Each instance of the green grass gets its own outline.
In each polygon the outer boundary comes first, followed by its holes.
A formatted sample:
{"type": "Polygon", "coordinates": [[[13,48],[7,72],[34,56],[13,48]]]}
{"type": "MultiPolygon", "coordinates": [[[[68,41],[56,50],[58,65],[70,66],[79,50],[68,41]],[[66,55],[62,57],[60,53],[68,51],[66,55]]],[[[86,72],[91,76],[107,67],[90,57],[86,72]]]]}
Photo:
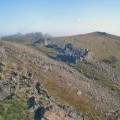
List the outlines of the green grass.
{"type": "MultiPolygon", "coordinates": [[[[68,87],[63,87],[59,86],[59,85],[56,81],[52,80],[51,82],[51,80],[47,80],[44,75],[45,74],[41,72],[41,74],[39,75],[37,79],[41,82],[47,91],[49,91],[50,94],[54,97],[57,102],[65,104],[71,106],[71,107],[76,109],[78,111],[82,112],[91,120],[106,120],[106,119],[103,113],[102,114],[103,109],[100,109],[102,108],[96,110],[95,107],[94,103],[89,98],[84,96],[85,95],[81,96],[78,96],[77,93],[77,89],[74,89],[74,90],[68,87]]],[[[51,79],[51,77],[48,78],[51,79]]],[[[49,75],[48,72],[47,74],[49,75]]]]}
{"type": "Polygon", "coordinates": [[[3,72],[4,75],[10,73],[12,69],[10,67],[6,66],[5,65],[3,72]]]}
{"type": "Polygon", "coordinates": [[[16,99],[10,98],[9,99],[7,98],[4,102],[0,102],[0,120],[32,120],[32,115],[29,111],[27,103],[27,100],[16,99]]]}
{"type": "Polygon", "coordinates": [[[120,60],[118,60],[114,63],[111,63],[111,61],[108,57],[107,59],[102,60],[102,62],[106,63],[106,64],[111,66],[111,67],[119,72],[120,72],[120,60]]]}
{"type": "Polygon", "coordinates": [[[54,57],[58,54],[57,53],[54,49],[46,47],[43,45],[38,45],[40,46],[35,46],[34,48],[40,51],[50,57],[54,57]]]}
{"type": "Polygon", "coordinates": [[[119,96],[120,94],[120,88],[118,84],[113,81],[109,79],[109,77],[104,75],[104,74],[99,71],[98,71],[95,69],[91,69],[91,67],[81,62],[77,64],[72,66],[73,67],[76,69],[85,76],[90,79],[95,81],[96,82],[100,85],[110,90],[111,91],[116,92],[119,96]]]}
{"type": "Polygon", "coordinates": [[[67,104],[79,111],[81,112],[81,111],[86,115],[87,115],[90,120],[106,120],[106,119],[102,113],[101,114],[101,109],[97,110],[99,109],[95,110],[95,107],[93,103],[89,98],[82,96],[80,96],[80,97],[76,95],[76,91],[72,91],[69,87],[69,89],[62,88],[54,82],[47,82],[45,85],[47,89],[48,90],[50,91],[52,95],[56,98],[57,95],[57,100],[61,103],[67,104]]]}

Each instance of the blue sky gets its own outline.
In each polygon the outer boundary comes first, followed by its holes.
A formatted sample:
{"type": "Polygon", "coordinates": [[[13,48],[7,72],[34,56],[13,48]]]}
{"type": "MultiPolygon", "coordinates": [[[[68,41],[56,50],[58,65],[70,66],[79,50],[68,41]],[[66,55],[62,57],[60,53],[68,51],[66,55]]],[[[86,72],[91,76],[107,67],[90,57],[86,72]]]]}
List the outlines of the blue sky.
{"type": "Polygon", "coordinates": [[[114,34],[120,35],[120,0],[0,0],[0,35],[11,34],[13,34],[19,32],[23,33],[40,31],[44,33],[49,33],[55,36],[68,35],[91,32],[96,31],[103,31],[108,32],[114,34]]]}

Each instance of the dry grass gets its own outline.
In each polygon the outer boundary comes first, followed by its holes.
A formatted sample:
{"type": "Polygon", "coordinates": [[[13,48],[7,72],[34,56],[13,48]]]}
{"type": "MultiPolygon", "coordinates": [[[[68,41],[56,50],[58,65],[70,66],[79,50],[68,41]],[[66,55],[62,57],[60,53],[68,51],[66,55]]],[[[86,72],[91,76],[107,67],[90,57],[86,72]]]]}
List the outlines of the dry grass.
{"type": "MultiPolygon", "coordinates": [[[[66,103],[70,105],[80,111],[81,111],[87,115],[92,120],[106,120],[105,116],[104,115],[104,110],[100,108],[101,109],[95,109],[95,106],[92,100],[82,95],[81,96],[77,96],[76,93],[76,89],[72,89],[69,87],[64,87],[66,86],[60,87],[61,83],[58,83],[57,79],[58,79],[59,75],[59,74],[56,73],[58,76],[54,76],[56,75],[53,73],[51,77],[51,73],[50,75],[49,72],[43,72],[43,70],[42,70],[34,65],[33,65],[30,63],[28,63],[28,66],[33,68],[34,70],[38,71],[39,74],[38,74],[36,79],[40,81],[51,94],[59,101],[63,103],[66,103]],[[55,78],[53,77],[57,77],[55,78]]],[[[12,56],[11,55],[10,59],[16,62],[20,67],[21,63],[19,63],[19,61],[14,60],[14,57],[12,56]]],[[[29,53],[29,49],[27,49],[28,51],[29,53]]],[[[32,50],[31,48],[30,51],[32,50]]]]}
{"type": "Polygon", "coordinates": [[[87,48],[92,50],[95,54],[96,55],[97,55],[99,59],[108,58],[106,57],[113,56],[113,54],[116,58],[120,60],[120,37],[114,36],[108,34],[105,36],[106,35],[101,35],[98,33],[92,33],[90,34],[81,35],[77,35],[66,37],[61,37],[55,38],[51,41],[54,43],[60,46],[64,46],[66,43],[70,43],[74,44],[77,48],[87,48]]]}

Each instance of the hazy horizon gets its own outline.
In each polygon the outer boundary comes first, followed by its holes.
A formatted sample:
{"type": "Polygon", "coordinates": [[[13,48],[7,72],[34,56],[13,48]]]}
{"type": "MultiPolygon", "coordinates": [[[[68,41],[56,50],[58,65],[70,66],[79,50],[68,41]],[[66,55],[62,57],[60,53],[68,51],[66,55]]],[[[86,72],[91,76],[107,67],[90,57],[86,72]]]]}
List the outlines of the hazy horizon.
{"type": "Polygon", "coordinates": [[[0,34],[1,39],[3,37],[15,35],[20,34],[25,35],[26,34],[35,33],[39,33],[39,32],[43,34],[44,35],[48,34],[49,35],[52,37],[67,37],[77,35],[82,35],[91,33],[100,32],[101,32],[113,35],[118,36],[120,36],[118,33],[118,35],[116,34],[110,33],[103,31],[94,31],[88,32],[84,33],[86,32],[82,33],[70,34],[58,35],[60,34],[56,35],[53,35],[49,33],[44,33],[40,31],[33,31],[35,32],[32,31],[30,32],[23,32],[25,33],[20,32],[8,34],[0,34]]]}
{"type": "Polygon", "coordinates": [[[52,35],[53,36],[62,36],[88,33],[90,32],[99,31],[106,32],[111,34],[120,35],[119,33],[120,29],[120,12],[119,14],[120,8],[120,1],[116,0],[102,0],[98,1],[94,0],[48,0],[41,1],[37,0],[18,0],[20,1],[12,0],[1,0],[0,3],[0,36],[18,33],[18,32],[22,33],[35,32],[39,32],[48,33],[52,35]]]}

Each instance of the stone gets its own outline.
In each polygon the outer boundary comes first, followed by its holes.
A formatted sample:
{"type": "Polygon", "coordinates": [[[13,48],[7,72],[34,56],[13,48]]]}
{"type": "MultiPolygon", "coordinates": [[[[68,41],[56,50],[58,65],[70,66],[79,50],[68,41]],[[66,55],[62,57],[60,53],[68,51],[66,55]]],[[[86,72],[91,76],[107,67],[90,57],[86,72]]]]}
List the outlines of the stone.
{"type": "Polygon", "coordinates": [[[2,66],[0,66],[0,72],[1,74],[4,70],[4,67],[2,66]]]}
{"type": "Polygon", "coordinates": [[[11,73],[12,77],[17,77],[19,75],[19,71],[16,69],[17,70],[13,70],[11,73]]]}
{"type": "Polygon", "coordinates": [[[34,120],[42,120],[40,119],[44,118],[44,113],[45,115],[46,110],[44,106],[41,106],[36,110],[34,120]]]}
{"type": "Polygon", "coordinates": [[[79,90],[78,89],[77,95],[80,96],[82,95],[82,92],[79,90]]]}
{"type": "Polygon", "coordinates": [[[38,82],[35,86],[38,94],[40,95],[41,93],[41,84],[38,82]]]}
{"type": "Polygon", "coordinates": [[[2,47],[0,47],[0,65],[5,66],[7,62],[7,57],[5,51],[6,50],[2,47]]]}
{"type": "Polygon", "coordinates": [[[6,63],[4,61],[0,61],[0,65],[5,66],[6,66],[6,63]]]}
{"type": "Polygon", "coordinates": [[[117,120],[120,120],[120,115],[118,115],[117,118],[117,120]]]}
{"type": "Polygon", "coordinates": [[[29,108],[34,110],[35,108],[35,98],[36,97],[32,96],[29,98],[28,105],[29,103],[29,108]]]}

